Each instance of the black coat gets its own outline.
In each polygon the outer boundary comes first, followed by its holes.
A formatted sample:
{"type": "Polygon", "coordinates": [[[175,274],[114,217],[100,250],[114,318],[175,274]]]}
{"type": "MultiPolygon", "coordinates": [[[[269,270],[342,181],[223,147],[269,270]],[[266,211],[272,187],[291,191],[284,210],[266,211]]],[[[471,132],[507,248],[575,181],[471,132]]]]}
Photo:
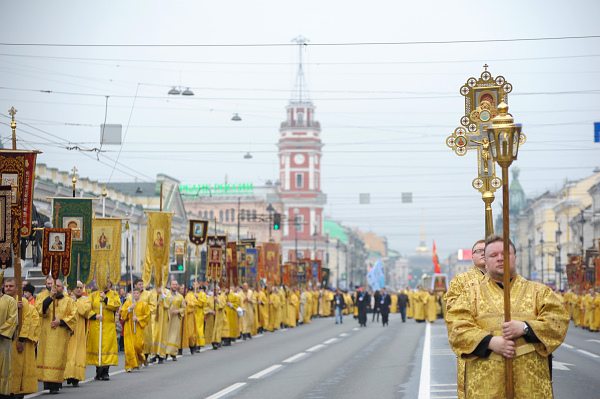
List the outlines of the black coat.
{"type": "Polygon", "coordinates": [[[408,296],[404,293],[400,293],[402,294],[398,294],[398,303],[399,309],[405,309],[408,304],[409,300],[408,296]]]}
{"type": "Polygon", "coordinates": [[[343,293],[337,294],[337,292],[334,296],[333,301],[333,306],[334,308],[339,306],[340,308],[344,309],[346,306],[343,293]],[[338,302],[339,300],[339,304],[338,302]]]}
{"type": "Polygon", "coordinates": [[[370,296],[368,292],[362,291],[364,292],[357,292],[355,298],[355,304],[358,308],[359,312],[363,311],[367,312],[366,311],[370,306],[370,296]],[[360,300],[361,296],[362,293],[362,301],[360,300]]]}
{"type": "Polygon", "coordinates": [[[384,314],[389,314],[390,310],[391,302],[391,297],[390,295],[386,293],[387,294],[381,294],[378,302],[376,302],[375,306],[379,308],[381,313],[384,314]]]}

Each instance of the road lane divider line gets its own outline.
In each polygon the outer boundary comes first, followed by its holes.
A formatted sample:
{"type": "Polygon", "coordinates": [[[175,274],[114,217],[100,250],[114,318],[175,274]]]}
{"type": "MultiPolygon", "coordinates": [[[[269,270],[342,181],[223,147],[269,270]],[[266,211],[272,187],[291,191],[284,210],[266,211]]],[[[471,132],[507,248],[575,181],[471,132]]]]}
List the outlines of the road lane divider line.
{"type": "Polygon", "coordinates": [[[430,362],[431,340],[431,324],[427,322],[425,333],[422,358],[420,379],[418,399],[430,399],[430,362]]]}
{"type": "Polygon", "coordinates": [[[245,383],[236,383],[232,385],[206,398],[207,399],[217,399],[222,397],[240,388],[245,385],[247,384],[245,383]]]}
{"type": "Polygon", "coordinates": [[[348,333],[342,333],[338,335],[341,337],[345,337],[349,335],[348,333]]]}
{"type": "Polygon", "coordinates": [[[295,361],[300,358],[301,358],[306,355],[308,355],[304,352],[302,352],[295,355],[284,360],[283,359],[283,363],[290,363],[295,361]]]}
{"type": "Polygon", "coordinates": [[[322,344],[318,344],[306,350],[308,352],[314,352],[319,350],[323,348],[325,346],[322,344]]]}
{"type": "Polygon", "coordinates": [[[574,346],[564,343],[562,343],[562,347],[563,346],[567,348],[572,349],[574,348],[574,346]]]}
{"type": "Polygon", "coordinates": [[[282,367],[282,365],[274,365],[255,374],[247,378],[252,379],[259,379],[272,372],[282,367]]]}
{"type": "Polygon", "coordinates": [[[353,328],[354,331],[356,331],[360,330],[360,328],[353,328]]]}
{"type": "Polygon", "coordinates": [[[600,358],[600,356],[597,355],[593,353],[586,351],[582,349],[577,349],[577,351],[591,357],[596,358],[600,358]]]}
{"type": "Polygon", "coordinates": [[[335,342],[338,341],[338,338],[332,338],[328,340],[323,342],[323,344],[327,344],[327,345],[335,342]]]}

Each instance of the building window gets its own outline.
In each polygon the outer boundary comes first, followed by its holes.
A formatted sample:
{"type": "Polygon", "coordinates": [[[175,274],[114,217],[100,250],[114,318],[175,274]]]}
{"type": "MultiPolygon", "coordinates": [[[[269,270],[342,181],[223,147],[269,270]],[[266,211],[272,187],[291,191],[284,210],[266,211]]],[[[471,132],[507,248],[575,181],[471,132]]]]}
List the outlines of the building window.
{"type": "Polygon", "coordinates": [[[207,219],[208,217],[208,211],[205,210],[204,213],[204,218],[207,219]]]}
{"type": "Polygon", "coordinates": [[[222,223],[224,219],[224,215],[223,210],[220,210],[219,213],[219,219],[222,223]]]}
{"type": "Polygon", "coordinates": [[[240,214],[240,221],[245,221],[245,209],[241,209],[240,214]]]}
{"type": "Polygon", "coordinates": [[[304,216],[302,215],[296,215],[295,222],[296,227],[296,231],[299,233],[302,233],[304,229],[304,216]]]}
{"type": "Polygon", "coordinates": [[[214,213],[211,209],[209,216],[211,221],[214,220],[214,213]]]}
{"type": "Polygon", "coordinates": [[[225,221],[228,222],[229,222],[230,212],[231,211],[227,210],[225,212],[225,221]]]}
{"type": "Polygon", "coordinates": [[[252,219],[253,221],[257,221],[257,212],[258,211],[254,210],[252,212],[252,219]]]}
{"type": "Polygon", "coordinates": [[[230,210],[231,214],[231,221],[234,222],[235,222],[235,211],[233,208],[230,210]]]}
{"type": "Polygon", "coordinates": [[[297,173],[296,176],[296,188],[303,188],[303,179],[304,175],[301,173],[297,173]]]}

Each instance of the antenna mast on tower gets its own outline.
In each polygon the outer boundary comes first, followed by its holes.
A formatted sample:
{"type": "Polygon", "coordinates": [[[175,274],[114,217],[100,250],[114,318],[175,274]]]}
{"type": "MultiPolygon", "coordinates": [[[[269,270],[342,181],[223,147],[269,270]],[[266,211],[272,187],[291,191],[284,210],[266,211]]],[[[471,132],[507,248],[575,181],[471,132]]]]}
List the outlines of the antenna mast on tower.
{"type": "Polygon", "coordinates": [[[300,35],[290,41],[294,43],[298,44],[298,70],[294,87],[291,101],[300,103],[305,102],[310,102],[308,95],[308,91],[304,75],[303,68],[303,64],[302,53],[303,47],[306,47],[310,41],[306,38],[300,35]]]}

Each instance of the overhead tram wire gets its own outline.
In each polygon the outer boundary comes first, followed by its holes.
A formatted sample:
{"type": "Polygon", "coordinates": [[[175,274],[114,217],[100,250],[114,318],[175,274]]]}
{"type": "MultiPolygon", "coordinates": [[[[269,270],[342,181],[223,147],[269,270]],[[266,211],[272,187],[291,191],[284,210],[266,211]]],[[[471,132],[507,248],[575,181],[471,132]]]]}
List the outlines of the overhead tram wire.
{"type": "MultiPolygon", "coordinates": [[[[427,41],[382,42],[352,42],[330,43],[304,43],[304,46],[325,47],[364,46],[394,46],[419,45],[471,44],[482,43],[529,42],[596,39],[600,38],[600,35],[582,35],[580,36],[568,36],[546,37],[526,38],[463,40],[427,41]]],[[[286,47],[297,46],[297,44],[285,43],[265,43],[195,44],[169,43],[163,44],[118,44],[82,43],[78,44],[72,43],[16,43],[0,42],[0,46],[13,47],[81,47],[92,48],[96,47],[101,48],[109,47],[122,48],[130,48],[134,47],[145,48],[217,48],[240,47],[286,47]]]]}

